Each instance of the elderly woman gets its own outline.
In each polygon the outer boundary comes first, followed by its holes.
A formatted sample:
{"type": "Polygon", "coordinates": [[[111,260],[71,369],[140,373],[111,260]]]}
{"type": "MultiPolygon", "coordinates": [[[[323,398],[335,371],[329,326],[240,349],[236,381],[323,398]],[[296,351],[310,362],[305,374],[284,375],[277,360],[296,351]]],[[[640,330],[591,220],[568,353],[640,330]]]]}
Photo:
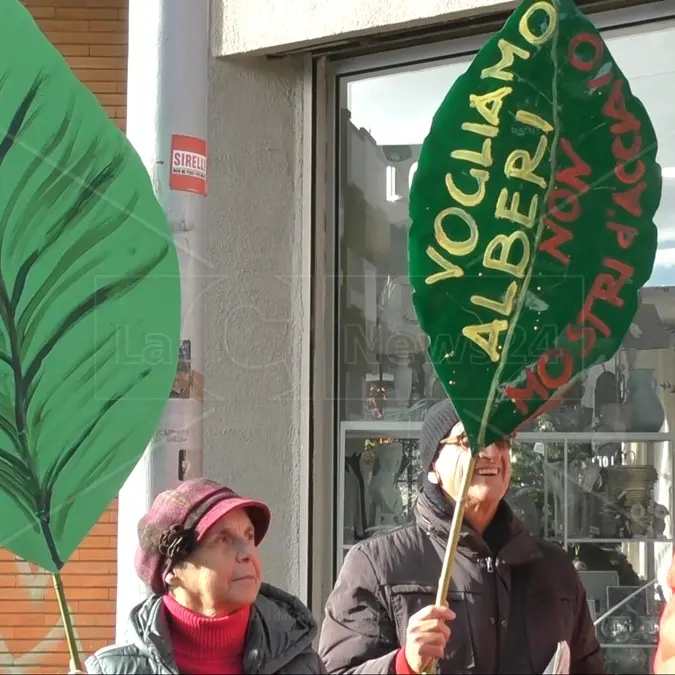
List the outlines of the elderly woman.
{"type": "Polygon", "coordinates": [[[101,649],[86,661],[87,673],[191,674],[278,673],[314,674],[326,672],[311,645],[317,633],[317,625],[306,607],[295,597],[262,582],[262,566],[257,548],[269,527],[270,515],[268,507],[260,502],[240,497],[228,488],[206,479],[185,481],[176,489],[161,493],[138,527],[140,545],[136,559],[136,572],[152,591],[152,596],[132,610],[128,626],[128,642],[101,649]]]}

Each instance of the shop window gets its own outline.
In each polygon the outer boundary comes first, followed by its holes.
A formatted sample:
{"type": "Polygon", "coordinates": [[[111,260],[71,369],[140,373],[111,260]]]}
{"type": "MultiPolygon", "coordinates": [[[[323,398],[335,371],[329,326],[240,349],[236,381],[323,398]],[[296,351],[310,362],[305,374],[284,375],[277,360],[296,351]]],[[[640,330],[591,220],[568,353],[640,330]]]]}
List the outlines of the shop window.
{"type": "MultiPolygon", "coordinates": [[[[666,576],[673,553],[673,477],[675,462],[675,111],[665,93],[675,89],[675,24],[659,22],[631,30],[607,31],[605,39],[635,94],[642,100],[656,128],[664,180],[663,199],[657,215],[658,253],[652,277],[642,292],[638,314],[618,353],[609,362],[593,367],[557,408],[535,420],[516,440],[513,449],[513,481],[507,500],[532,532],[566,547],[580,572],[611,672],[649,672],[657,635],[657,617],[668,595],[666,576]]],[[[474,54],[431,63],[338,78],[338,225],[339,291],[338,465],[336,566],[355,542],[411,520],[422,476],[417,449],[419,431],[427,409],[445,395],[426,357],[426,342],[415,318],[407,276],[408,194],[418,155],[434,114],[450,86],[464,72],[474,54]]]]}

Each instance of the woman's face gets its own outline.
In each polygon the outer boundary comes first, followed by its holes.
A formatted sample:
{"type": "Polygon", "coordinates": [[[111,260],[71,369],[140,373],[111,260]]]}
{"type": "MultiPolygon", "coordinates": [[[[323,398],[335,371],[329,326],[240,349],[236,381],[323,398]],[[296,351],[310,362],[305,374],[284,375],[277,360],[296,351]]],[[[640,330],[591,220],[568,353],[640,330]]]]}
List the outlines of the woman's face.
{"type": "Polygon", "coordinates": [[[207,615],[226,614],[253,603],[258,595],[262,579],[261,561],[255,543],[255,530],[245,509],[237,509],[217,521],[205,534],[192,556],[183,564],[174,570],[174,593],[179,602],[200,613],[207,615]]]}

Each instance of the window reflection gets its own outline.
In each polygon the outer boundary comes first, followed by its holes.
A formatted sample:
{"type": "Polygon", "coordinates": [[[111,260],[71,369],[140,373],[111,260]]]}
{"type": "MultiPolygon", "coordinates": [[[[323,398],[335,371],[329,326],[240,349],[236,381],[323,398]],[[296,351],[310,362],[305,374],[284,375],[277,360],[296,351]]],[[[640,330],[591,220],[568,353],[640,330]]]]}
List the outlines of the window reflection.
{"type": "MultiPolygon", "coordinates": [[[[533,421],[513,448],[513,482],[508,498],[514,510],[531,531],[567,548],[580,572],[612,672],[648,672],[668,569],[672,556],[673,468],[675,417],[675,111],[664,93],[675,87],[674,53],[675,23],[663,22],[608,35],[608,44],[634,91],[648,110],[659,139],[658,160],[663,167],[664,191],[657,217],[658,251],[653,274],[642,292],[639,311],[615,358],[591,368],[557,407],[533,421]]],[[[445,395],[426,356],[426,341],[414,316],[407,274],[408,195],[421,147],[433,115],[452,83],[467,67],[471,56],[435,64],[341,80],[339,139],[340,271],[339,346],[340,456],[341,460],[338,566],[350,544],[410,519],[421,476],[416,440],[426,409],[445,395]]]]}

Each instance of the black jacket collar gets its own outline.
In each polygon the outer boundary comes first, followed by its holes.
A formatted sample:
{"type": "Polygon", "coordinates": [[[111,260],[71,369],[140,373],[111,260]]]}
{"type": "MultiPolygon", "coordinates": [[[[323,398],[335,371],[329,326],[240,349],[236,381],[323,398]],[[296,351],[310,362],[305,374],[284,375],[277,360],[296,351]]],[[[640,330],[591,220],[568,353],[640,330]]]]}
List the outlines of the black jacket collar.
{"type": "MultiPolygon", "coordinates": [[[[467,558],[478,558],[488,556],[501,558],[506,564],[521,564],[541,556],[537,541],[525,528],[513,513],[506,501],[502,500],[493,520],[482,536],[464,519],[458,545],[458,551],[467,558]]],[[[446,543],[448,537],[454,511],[454,505],[438,485],[432,484],[426,477],[415,507],[415,516],[418,524],[432,535],[446,543]]]]}

